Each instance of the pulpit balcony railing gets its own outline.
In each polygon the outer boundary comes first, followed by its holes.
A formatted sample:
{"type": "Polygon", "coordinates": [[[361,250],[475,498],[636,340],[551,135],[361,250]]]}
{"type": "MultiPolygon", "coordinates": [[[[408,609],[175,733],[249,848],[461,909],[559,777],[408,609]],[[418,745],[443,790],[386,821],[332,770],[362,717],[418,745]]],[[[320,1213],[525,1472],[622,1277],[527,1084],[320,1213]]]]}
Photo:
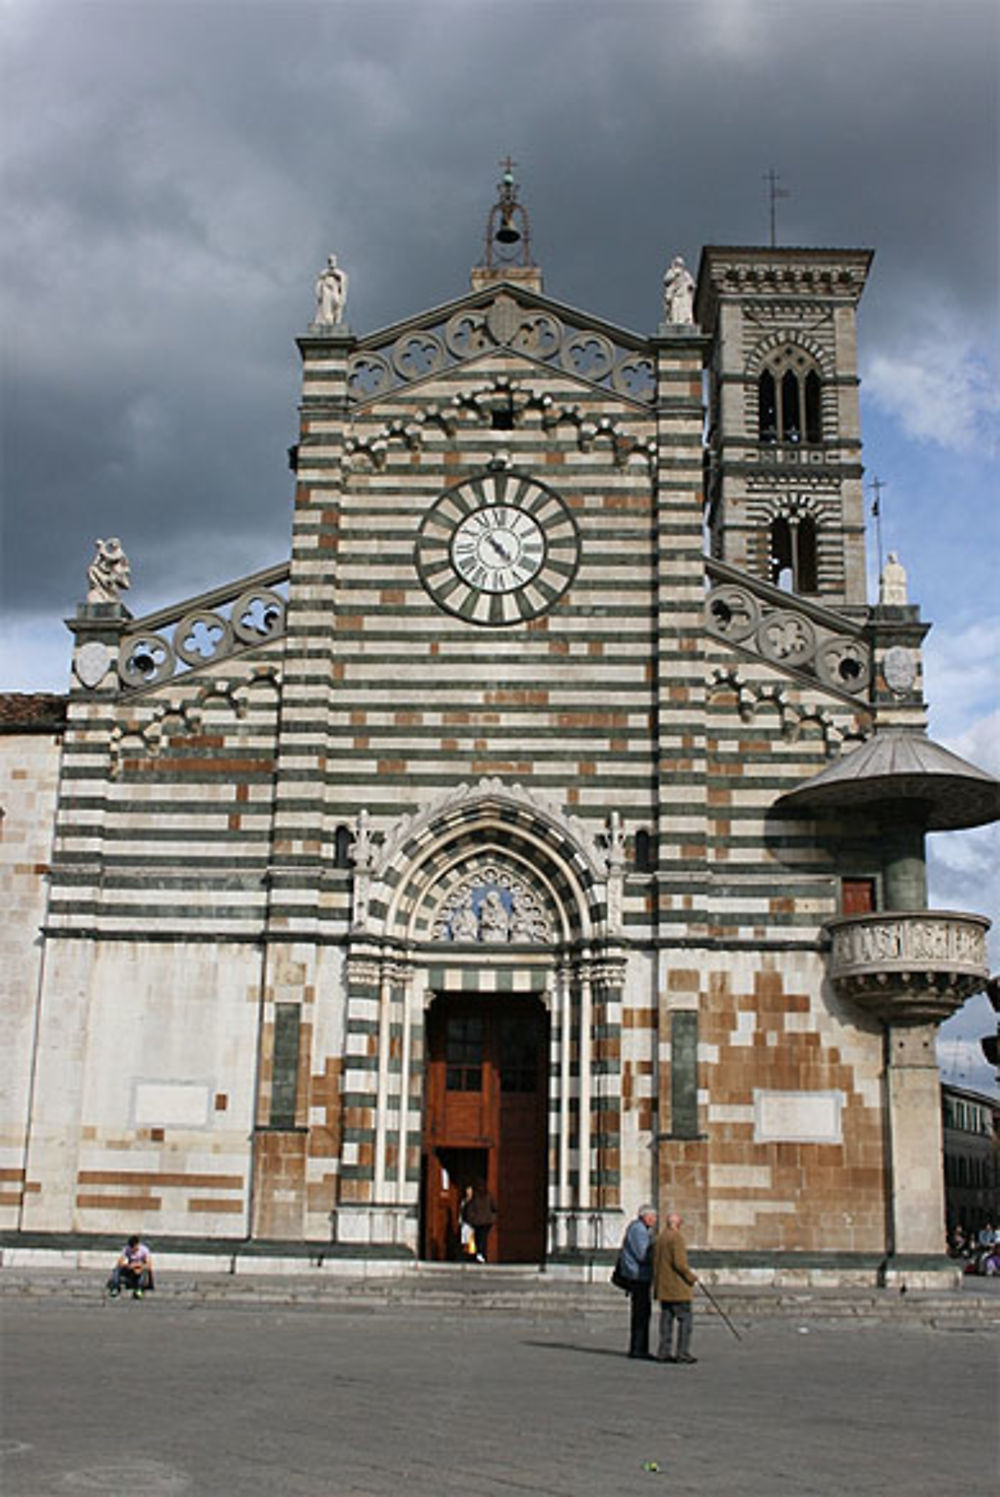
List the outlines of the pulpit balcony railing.
{"type": "Polygon", "coordinates": [[[885,1020],[905,1023],[938,1022],[954,1012],[967,998],[985,987],[989,976],[985,938],[991,921],[977,914],[921,909],[839,917],[826,924],[831,938],[828,972],[837,995],[885,1020]]]}

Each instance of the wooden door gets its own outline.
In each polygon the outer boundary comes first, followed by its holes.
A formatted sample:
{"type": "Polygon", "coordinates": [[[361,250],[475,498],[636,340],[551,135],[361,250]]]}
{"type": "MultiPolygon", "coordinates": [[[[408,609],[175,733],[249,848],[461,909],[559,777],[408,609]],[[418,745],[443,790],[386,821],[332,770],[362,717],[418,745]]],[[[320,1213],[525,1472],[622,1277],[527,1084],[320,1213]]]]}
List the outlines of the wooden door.
{"type": "Polygon", "coordinates": [[[495,1262],[541,1262],[545,1252],[545,1219],[548,1022],[543,1005],[537,999],[481,997],[459,995],[436,998],[428,1015],[423,1164],[422,1236],[424,1256],[437,1260],[458,1256],[459,1205],[465,1186],[483,1178],[498,1204],[498,1219],[489,1240],[488,1259],[495,1262]]]}
{"type": "Polygon", "coordinates": [[[541,1262],[544,1256],[547,1135],[547,1112],[548,1034],[547,1015],[539,1002],[532,1009],[500,1010],[496,1017],[496,1055],[499,1068],[499,1148],[498,1229],[503,1262],[541,1262]]]}
{"type": "Polygon", "coordinates": [[[845,878],[841,880],[841,913],[846,916],[874,913],[876,906],[876,888],[874,878],[867,877],[845,878]]]}

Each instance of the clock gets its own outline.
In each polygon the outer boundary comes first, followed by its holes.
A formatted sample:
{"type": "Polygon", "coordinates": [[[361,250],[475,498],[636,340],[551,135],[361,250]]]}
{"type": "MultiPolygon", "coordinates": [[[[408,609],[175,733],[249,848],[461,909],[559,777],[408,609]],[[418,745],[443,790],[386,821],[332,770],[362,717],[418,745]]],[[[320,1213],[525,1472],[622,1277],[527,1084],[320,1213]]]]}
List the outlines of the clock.
{"type": "Polygon", "coordinates": [[[487,593],[504,593],[516,591],[539,573],[545,558],[545,536],[535,518],[528,511],[502,503],[491,503],[471,512],[457,526],[451,539],[451,558],[455,571],[469,584],[487,593]]]}
{"type": "Polygon", "coordinates": [[[491,626],[515,625],[535,617],[550,609],[568,588],[579,563],[579,538],[576,525],[561,497],[552,489],[524,475],[505,470],[466,480],[443,493],[422,521],[416,545],[415,562],[423,586],[440,607],[470,623],[491,626]]]}

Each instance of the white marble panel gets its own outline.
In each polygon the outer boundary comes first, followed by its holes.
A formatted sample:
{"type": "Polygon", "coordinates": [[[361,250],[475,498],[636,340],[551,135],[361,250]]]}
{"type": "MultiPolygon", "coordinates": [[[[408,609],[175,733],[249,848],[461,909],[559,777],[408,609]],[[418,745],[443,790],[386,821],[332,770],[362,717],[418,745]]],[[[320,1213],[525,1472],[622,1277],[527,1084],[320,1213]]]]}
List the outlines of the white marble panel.
{"type": "Polygon", "coordinates": [[[771,1091],[756,1089],[754,1093],[755,1142],[801,1142],[838,1144],[842,1142],[841,1114],[844,1103],[844,1093],[839,1090],[815,1092],[771,1091]]]}

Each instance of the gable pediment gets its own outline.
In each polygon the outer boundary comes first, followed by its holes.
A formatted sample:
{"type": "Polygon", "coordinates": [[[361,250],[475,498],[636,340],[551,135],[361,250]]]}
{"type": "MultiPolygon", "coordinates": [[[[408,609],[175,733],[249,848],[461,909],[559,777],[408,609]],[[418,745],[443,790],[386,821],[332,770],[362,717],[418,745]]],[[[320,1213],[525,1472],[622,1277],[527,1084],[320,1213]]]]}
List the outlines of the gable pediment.
{"type": "Polygon", "coordinates": [[[589,386],[609,391],[648,408],[656,398],[655,361],[649,340],[521,286],[503,281],[359,339],[348,361],[348,399],[357,407],[495,352],[507,352],[533,365],[551,366],[589,386]]]}

